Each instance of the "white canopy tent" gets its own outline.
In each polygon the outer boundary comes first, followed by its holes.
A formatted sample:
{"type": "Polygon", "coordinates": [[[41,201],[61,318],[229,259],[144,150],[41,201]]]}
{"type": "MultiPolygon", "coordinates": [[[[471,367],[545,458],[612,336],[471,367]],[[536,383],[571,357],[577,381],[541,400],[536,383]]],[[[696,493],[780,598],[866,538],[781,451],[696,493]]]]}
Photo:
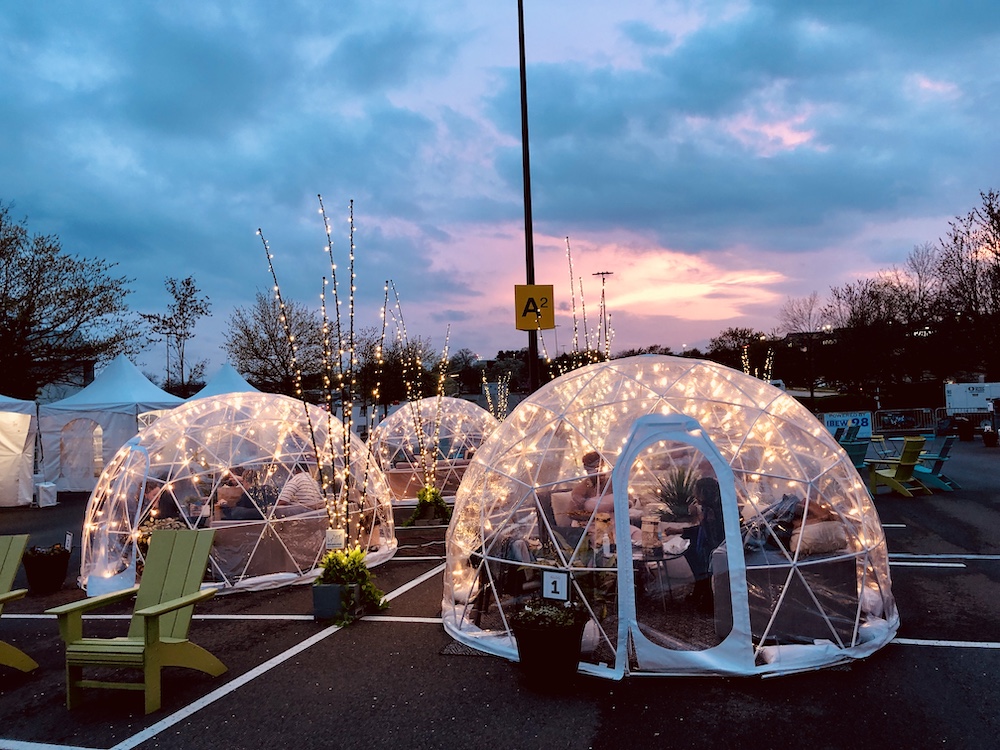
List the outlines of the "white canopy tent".
{"type": "Polygon", "coordinates": [[[510,616],[536,597],[575,602],[585,609],[588,618],[579,670],[598,676],[779,674],[816,668],[867,656],[890,641],[900,625],[891,586],[885,537],[874,504],[852,461],[818,420],[792,397],[760,380],[711,362],[649,354],[590,365],[560,376],[520,404],[480,448],[462,480],[449,530],[443,608],[445,630],[462,643],[506,658],[518,658],[510,616]]]}
{"type": "Polygon", "coordinates": [[[248,383],[231,364],[226,363],[204,387],[188,399],[189,401],[210,396],[217,396],[232,393],[259,392],[259,390],[248,383]]]}
{"type": "Polygon", "coordinates": [[[117,450],[138,432],[140,413],[179,406],[183,400],[164,391],[149,381],[127,357],[120,355],[107,366],[90,385],[68,398],[39,407],[39,428],[42,442],[43,472],[46,481],[55,483],[60,491],[92,491],[104,465],[111,461],[117,450]]]}
{"type": "Polygon", "coordinates": [[[34,402],[11,398],[0,395],[0,506],[22,506],[31,504],[33,493],[33,466],[37,427],[36,406],[34,402]]]}

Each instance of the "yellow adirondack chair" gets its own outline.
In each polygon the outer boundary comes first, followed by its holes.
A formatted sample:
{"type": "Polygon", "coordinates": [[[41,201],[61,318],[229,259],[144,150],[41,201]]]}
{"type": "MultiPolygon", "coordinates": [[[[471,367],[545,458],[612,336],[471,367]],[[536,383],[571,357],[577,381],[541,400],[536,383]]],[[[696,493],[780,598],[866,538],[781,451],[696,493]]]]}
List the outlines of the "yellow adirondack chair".
{"type": "Polygon", "coordinates": [[[919,464],[921,452],[925,443],[925,437],[906,437],[898,459],[881,458],[868,462],[872,467],[870,488],[873,495],[879,485],[889,486],[892,490],[907,497],[912,497],[914,492],[932,495],[932,491],[914,477],[915,467],[919,464]]]}
{"type": "Polygon", "coordinates": [[[140,585],[127,590],[111,593],[50,609],[47,613],[57,615],[61,635],[66,644],[67,709],[79,702],[81,688],[97,687],[145,691],[145,713],[157,711],[161,704],[161,669],[170,666],[192,668],[217,677],[228,669],[217,657],[187,639],[194,604],[215,595],[214,589],[200,590],[215,530],[160,530],[153,532],[140,585]],[[128,636],[108,639],[83,637],[82,621],[84,612],[129,598],[134,593],[136,598],[128,636]],[[83,679],[83,667],[134,668],[143,670],[143,682],[113,682],[83,679]]]}
{"type": "MultiPolygon", "coordinates": [[[[0,611],[5,603],[19,599],[26,595],[27,589],[12,590],[13,582],[28,540],[28,535],[0,536],[0,611]]],[[[11,644],[0,641],[0,665],[12,667],[24,672],[30,672],[38,667],[38,663],[11,644]]]]}

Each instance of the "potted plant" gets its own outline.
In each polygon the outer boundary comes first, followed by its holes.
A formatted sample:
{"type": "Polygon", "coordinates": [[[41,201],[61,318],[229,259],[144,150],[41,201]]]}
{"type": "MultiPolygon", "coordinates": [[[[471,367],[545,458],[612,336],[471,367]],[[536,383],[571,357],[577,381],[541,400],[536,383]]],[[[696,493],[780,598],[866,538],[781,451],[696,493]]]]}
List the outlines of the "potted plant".
{"type": "Polygon", "coordinates": [[[585,607],[574,601],[561,601],[539,598],[531,598],[523,603],[508,616],[508,622],[515,639],[522,671],[530,682],[538,684],[557,684],[571,680],[577,671],[581,653],[582,636],[589,616],[585,607]]]}
{"type": "Polygon", "coordinates": [[[27,578],[29,592],[34,595],[51,594],[61,589],[67,576],[71,551],[61,544],[57,543],[47,547],[32,546],[23,554],[22,561],[27,578]]]}
{"type": "Polygon", "coordinates": [[[698,476],[693,467],[675,467],[668,475],[665,482],[660,488],[659,497],[660,502],[667,507],[665,512],[667,516],[661,520],[682,520],[688,518],[691,514],[691,506],[695,499],[695,486],[698,476]]]}
{"type": "Polygon", "coordinates": [[[417,493],[418,503],[409,519],[403,523],[404,528],[415,524],[428,523],[438,519],[450,522],[451,510],[445,501],[440,490],[434,486],[426,485],[417,493]]]}
{"type": "Polygon", "coordinates": [[[313,611],[315,620],[333,620],[340,624],[345,624],[369,609],[380,610],[388,606],[384,599],[384,594],[374,584],[374,578],[365,561],[366,551],[358,547],[349,549],[331,550],[319,561],[321,572],[313,584],[313,611]]]}

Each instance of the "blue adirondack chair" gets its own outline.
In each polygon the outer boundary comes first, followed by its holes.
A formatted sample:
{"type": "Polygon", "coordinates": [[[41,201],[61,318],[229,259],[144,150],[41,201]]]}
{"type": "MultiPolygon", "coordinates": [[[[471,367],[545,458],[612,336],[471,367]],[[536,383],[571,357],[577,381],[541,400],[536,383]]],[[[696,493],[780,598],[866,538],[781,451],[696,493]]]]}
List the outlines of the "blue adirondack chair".
{"type": "Polygon", "coordinates": [[[948,460],[951,449],[958,437],[952,435],[945,438],[937,454],[933,455],[921,455],[919,464],[914,467],[914,475],[920,482],[926,486],[945,491],[951,491],[961,488],[958,483],[946,476],[942,471],[944,463],[948,460]]]}

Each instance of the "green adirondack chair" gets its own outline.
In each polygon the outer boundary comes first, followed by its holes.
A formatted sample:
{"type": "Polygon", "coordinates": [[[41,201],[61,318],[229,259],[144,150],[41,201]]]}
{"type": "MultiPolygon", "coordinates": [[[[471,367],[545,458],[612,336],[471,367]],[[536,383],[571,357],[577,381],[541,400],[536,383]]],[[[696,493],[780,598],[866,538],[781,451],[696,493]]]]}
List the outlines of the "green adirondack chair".
{"type": "Polygon", "coordinates": [[[874,497],[877,486],[882,485],[888,486],[892,490],[906,497],[912,497],[914,493],[929,494],[933,492],[914,476],[914,469],[919,464],[921,452],[925,443],[925,437],[906,437],[898,459],[882,458],[867,462],[873,467],[870,477],[870,491],[874,497]]]}
{"type": "MultiPolygon", "coordinates": [[[[28,535],[15,535],[13,536],[0,536],[0,611],[5,603],[22,598],[27,594],[27,589],[12,590],[13,582],[28,540],[28,535]]],[[[29,657],[22,651],[8,643],[0,641],[0,665],[12,667],[24,672],[30,672],[38,667],[38,663],[29,657]]]]}
{"type": "Polygon", "coordinates": [[[201,530],[161,530],[153,532],[140,584],[124,591],[111,593],[50,609],[46,613],[57,615],[61,635],[66,644],[67,709],[79,703],[80,688],[97,687],[145,691],[145,713],[157,711],[161,704],[161,669],[170,666],[192,668],[217,677],[228,669],[217,657],[187,639],[194,604],[214,596],[215,589],[200,590],[214,536],[214,529],[201,530]],[[134,594],[136,598],[128,636],[108,639],[83,637],[83,613],[128,598],[134,594]],[[143,682],[114,682],[83,679],[83,667],[123,668],[128,667],[143,670],[143,682]]]}

